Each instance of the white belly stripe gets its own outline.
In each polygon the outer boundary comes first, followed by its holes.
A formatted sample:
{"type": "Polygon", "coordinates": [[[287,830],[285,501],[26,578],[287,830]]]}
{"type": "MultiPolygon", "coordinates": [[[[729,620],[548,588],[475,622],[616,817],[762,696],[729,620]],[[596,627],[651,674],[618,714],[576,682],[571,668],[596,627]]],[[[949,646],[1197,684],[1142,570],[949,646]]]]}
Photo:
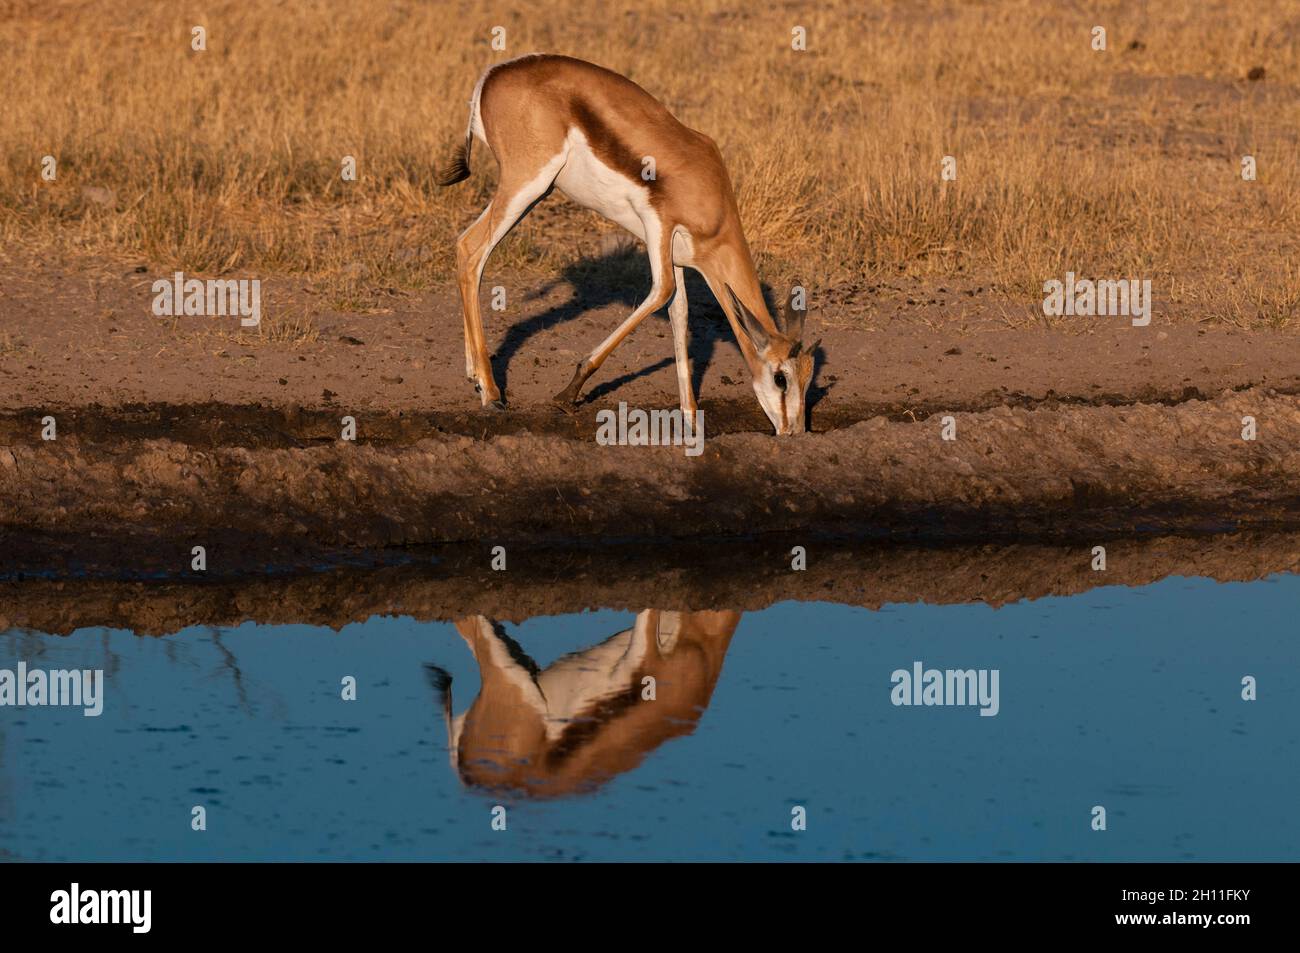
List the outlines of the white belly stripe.
{"type": "Polygon", "coordinates": [[[578,204],[593,210],[623,227],[644,242],[647,236],[645,223],[648,219],[659,220],[651,205],[649,188],[605,164],[594,154],[582,132],[575,127],[570,130],[568,137],[568,159],[554,182],[565,195],[578,204]]]}

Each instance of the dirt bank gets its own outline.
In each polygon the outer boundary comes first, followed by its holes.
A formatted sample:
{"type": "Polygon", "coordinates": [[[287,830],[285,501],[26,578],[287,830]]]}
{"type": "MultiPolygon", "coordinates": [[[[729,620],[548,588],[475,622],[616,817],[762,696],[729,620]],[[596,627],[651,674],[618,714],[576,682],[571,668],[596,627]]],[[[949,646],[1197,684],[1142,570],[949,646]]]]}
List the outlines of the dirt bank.
{"type": "Polygon", "coordinates": [[[491,571],[481,547],[457,546],[409,553],[398,565],[344,566],[312,573],[272,573],[243,578],[0,581],[0,631],[16,627],[63,635],[85,627],[125,628],[142,635],[167,635],[192,626],[235,626],[245,622],[311,624],[335,629],[379,615],[404,615],[423,621],[454,619],[475,613],[510,621],[597,608],[721,609],[754,611],[785,600],[821,601],[877,608],[885,604],[923,601],[932,604],[983,602],[996,606],[1023,599],[1072,595],[1103,585],[1144,585],[1169,576],[1206,576],[1222,581],[1251,581],[1276,573],[1300,571],[1300,534],[1248,532],[1229,534],[1106,539],[1106,571],[1093,571],[1091,546],[1038,544],[919,546],[899,543],[826,541],[809,546],[806,571],[792,572],[789,551],[776,539],[559,549],[511,547],[507,571],[491,571]]]}
{"type": "MultiPolygon", "coordinates": [[[[401,441],[367,437],[363,419],[357,442],[321,442],[278,415],[262,422],[284,440],[219,442],[111,436],[112,426],[87,425],[88,439],[66,424],[55,441],[11,442],[0,451],[0,512],[10,537],[38,532],[86,554],[120,553],[124,571],[185,568],[193,545],[207,546],[210,571],[228,571],[258,553],[400,546],[446,542],[541,542],[562,539],[674,538],[782,532],[791,545],[830,531],[941,540],[1083,537],[1159,527],[1170,529],[1296,525],[1300,520],[1300,399],[1256,389],[1172,405],[1009,407],[955,415],[956,440],[943,441],[939,419],[898,422],[878,417],[828,432],[783,439],[748,432],[711,436],[696,459],[670,447],[605,447],[580,435],[523,433],[475,438],[449,433],[401,441]],[[124,539],[153,539],[140,553],[125,554],[124,539]],[[1242,419],[1256,419],[1258,439],[1242,440],[1242,419]]],[[[4,545],[9,571],[57,560],[58,546],[4,545]]]]}

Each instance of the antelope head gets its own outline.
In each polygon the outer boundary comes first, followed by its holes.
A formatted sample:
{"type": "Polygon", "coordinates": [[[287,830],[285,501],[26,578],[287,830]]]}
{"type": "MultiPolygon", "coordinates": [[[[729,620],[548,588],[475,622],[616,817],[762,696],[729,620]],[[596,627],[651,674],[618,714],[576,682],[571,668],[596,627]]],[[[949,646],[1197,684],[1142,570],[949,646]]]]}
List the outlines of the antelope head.
{"type": "Polygon", "coordinates": [[[757,359],[751,366],[752,382],[758,401],[779,435],[801,434],[806,430],[806,395],[814,370],[814,353],[820,342],[807,349],[802,346],[804,312],[784,305],[774,334],[745,306],[728,286],[727,290],[742,326],[753,344],[757,359]]]}

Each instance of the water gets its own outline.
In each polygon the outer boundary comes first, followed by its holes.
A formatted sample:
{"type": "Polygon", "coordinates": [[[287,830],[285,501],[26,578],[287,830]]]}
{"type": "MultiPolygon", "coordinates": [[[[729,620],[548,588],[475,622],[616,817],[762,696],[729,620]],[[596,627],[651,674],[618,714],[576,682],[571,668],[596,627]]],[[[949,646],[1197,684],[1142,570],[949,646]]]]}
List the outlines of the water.
{"type": "Polygon", "coordinates": [[[1296,621],[1300,576],[1277,575],[1248,584],[1173,577],[1139,588],[1107,587],[1004,606],[893,604],[876,611],[829,603],[783,602],[753,613],[686,615],[599,611],[527,620],[498,628],[536,662],[547,695],[540,710],[521,665],[485,619],[454,624],[381,616],[336,631],[301,625],[196,626],[162,638],[83,628],[64,638],[22,631],[0,635],[0,667],[105,669],[104,712],[92,719],[73,708],[0,708],[0,856],[37,860],[707,860],[1293,860],[1300,852],[1294,797],[1300,778],[1296,621]],[[999,711],[989,718],[970,706],[894,706],[891,673],[924,667],[999,670],[999,711]],[[453,719],[468,708],[487,687],[459,729],[459,766],[449,756],[445,698],[453,719]],[[637,645],[674,638],[672,653],[636,664],[637,645]],[[1242,701],[1242,678],[1258,679],[1258,701],[1242,701]],[[654,701],[643,700],[645,671],[658,671],[654,701]],[[605,641],[639,623],[646,640],[605,641]],[[190,830],[195,805],[207,809],[207,831],[190,830]],[[552,662],[604,643],[605,648],[551,670],[552,662]],[[341,699],[343,678],[356,677],[356,701],[341,699]],[[1090,828],[1096,805],[1106,808],[1106,831],[1090,828]],[[595,711],[570,725],[542,717],[595,711]],[[806,830],[792,831],[792,810],[806,809],[806,830]],[[505,808],[505,831],[491,828],[495,807],[505,808]],[[469,643],[488,663],[482,680],[469,643]]]}

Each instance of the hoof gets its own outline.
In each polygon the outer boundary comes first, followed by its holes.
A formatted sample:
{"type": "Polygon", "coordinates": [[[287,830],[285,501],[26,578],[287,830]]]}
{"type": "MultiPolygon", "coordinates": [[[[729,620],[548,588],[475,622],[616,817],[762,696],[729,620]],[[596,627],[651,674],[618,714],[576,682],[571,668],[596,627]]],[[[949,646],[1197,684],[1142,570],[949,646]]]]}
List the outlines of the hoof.
{"type": "Polygon", "coordinates": [[[586,371],[585,362],[578,365],[572,378],[567,386],[553,397],[553,402],[563,409],[576,407],[579,402],[579,395],[582,387],[590,373],[586,371]]]}
{"type": "Polygon", "coordinates": [[[482,405],[486,409],[504,409],[505,405],[500,393],[493,388],[494,393],[485,394],[482,384],[477,380],[474,381],[474,391],[479,395],[482,405]]]}

